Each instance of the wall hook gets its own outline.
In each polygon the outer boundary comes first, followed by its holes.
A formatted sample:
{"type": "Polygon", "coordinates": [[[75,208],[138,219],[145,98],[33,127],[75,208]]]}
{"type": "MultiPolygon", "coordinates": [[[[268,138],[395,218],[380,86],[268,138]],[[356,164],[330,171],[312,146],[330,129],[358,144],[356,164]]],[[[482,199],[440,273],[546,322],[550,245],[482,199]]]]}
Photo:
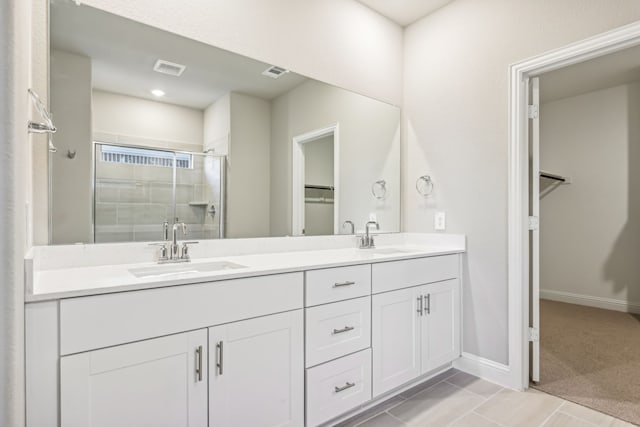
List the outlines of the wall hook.
{"type": "Polygon", "coordinates": [[[67,157],[70,159],[74,159],[76,156],[76,150],[68,150],[67,153],[67,157]]]}

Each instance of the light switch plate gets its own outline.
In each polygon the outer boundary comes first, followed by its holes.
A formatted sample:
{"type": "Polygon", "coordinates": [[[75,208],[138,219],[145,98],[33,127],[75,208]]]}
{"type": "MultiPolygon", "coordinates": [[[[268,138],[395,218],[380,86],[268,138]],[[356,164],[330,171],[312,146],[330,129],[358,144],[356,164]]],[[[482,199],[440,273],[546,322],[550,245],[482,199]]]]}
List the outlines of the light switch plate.
{"type": "Polygon", "coordinates": [[[441,211],[439,211],[435,213],[434,218],[434,226],[435,230],[440,231],[444,231],[446,228],[446,217],[445,212],[441,211]]]}

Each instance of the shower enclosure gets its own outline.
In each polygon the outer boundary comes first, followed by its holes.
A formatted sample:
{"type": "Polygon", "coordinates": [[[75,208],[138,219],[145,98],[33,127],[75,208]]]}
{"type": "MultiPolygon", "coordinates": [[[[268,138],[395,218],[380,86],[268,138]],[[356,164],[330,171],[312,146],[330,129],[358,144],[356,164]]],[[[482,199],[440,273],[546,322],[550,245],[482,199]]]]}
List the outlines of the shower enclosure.
{"type": "Polygon", "coordinates": [[[94,243],[144,241],[157,241],[163,238],[162,225],[165,221],[169,223],[184,222],[187,226],[187,239],[215,239],[224,237],[224,219],[225,157],[207,153],[177,151],[161,148],[152,148],[96,142],[94,153],[94,190],[93,229],[94,243]]]}

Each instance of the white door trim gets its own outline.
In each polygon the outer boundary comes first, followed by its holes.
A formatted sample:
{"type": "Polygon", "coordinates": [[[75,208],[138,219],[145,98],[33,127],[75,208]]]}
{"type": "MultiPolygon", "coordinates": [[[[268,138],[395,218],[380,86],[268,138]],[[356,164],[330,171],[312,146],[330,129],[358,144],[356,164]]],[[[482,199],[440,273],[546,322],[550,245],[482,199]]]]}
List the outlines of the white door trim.
{"type": "Polygon", "coordinates": [[[528,290],[529,274],[528,198],[529,194],[528,181],[529,168],[528,161],[528,120],[527,115],[528,81],[530,77],[537,75],[635,46],[640,45],[640,21],[619,28],[514,64],[510,66],[508,176],[508,281],[509,355],[510,387],[517,389],[528,389],[529,367],[528,337],[529,313],[529,294],[528,290]]]}
{"type": "Polygon", "coordinates": [[[334,141],[334,234],[339,234],[340,229],[339,220],[339,191],[340,187],[339,182],[339,155],[340,151],[339,138],[339,123],[334,124],[324,128],[318,129],[293,137],[292,144],[292,235],[301,235],[304,228],[304,191],[305,169],[304,155],[302,145],[326,136],[333,135],[334,141]]]}

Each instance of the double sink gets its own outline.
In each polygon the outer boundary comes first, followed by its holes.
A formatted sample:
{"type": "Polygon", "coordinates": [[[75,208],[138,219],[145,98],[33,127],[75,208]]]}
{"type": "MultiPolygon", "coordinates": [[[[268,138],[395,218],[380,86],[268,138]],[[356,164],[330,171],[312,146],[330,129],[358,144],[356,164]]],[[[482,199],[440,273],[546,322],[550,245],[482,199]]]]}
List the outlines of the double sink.
{"type": "MultiPolygon", "coordinates": [[[[208,262],[189,262],[177,264],[162,264],[146,267],[140,267],[129,269],[130,273],[137,278],[162,277],[169,277],[177,275],[193,274],[247,268],[248,266],[228,261],[212,261],[208,262]]],[[[358,255],[390,255],[414,252],[412,250],[390,247],[385,248],[355,249],[358,255]]]]}

